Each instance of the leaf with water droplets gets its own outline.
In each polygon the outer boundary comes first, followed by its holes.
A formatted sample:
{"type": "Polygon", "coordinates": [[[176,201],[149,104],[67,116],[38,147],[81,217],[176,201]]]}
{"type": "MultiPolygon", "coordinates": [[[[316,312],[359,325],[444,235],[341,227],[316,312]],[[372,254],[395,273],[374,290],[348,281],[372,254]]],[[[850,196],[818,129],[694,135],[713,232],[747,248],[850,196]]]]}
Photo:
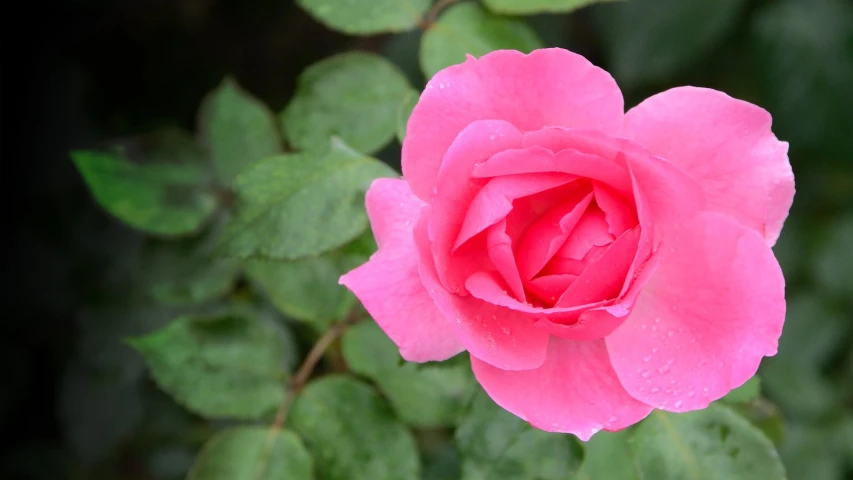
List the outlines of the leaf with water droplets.
{"type": "Polygon", "coordinates": [[[760,431],[730,409],[718,404],[713,404],[705,410],[679,414],[655,411],[637,427],[630,444],[633,460],[642,478],[661,480],[785,480],[784,468],[773,445],[760,431]]]}

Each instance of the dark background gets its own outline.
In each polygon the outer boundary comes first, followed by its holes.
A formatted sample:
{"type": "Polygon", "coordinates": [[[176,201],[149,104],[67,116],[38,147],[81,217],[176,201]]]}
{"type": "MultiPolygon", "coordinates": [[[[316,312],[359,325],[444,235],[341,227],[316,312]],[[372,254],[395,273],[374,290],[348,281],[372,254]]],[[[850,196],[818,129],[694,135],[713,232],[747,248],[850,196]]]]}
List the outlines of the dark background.
{"type": "MultiPolygon", "coordinates": [[[[357,49],[380,51],[399,64],[419,89],[423,82],[416,59],[419,33],[365,38],[346,37],[324,28],[287,0],[82,0],[61,2],[15,2],[2,13],[2,66],[0,108],[3,212],[5,228],[2,346],[0,350],[0,429],[3,433],[0,478],[180,479],[208,431],[149,385],[142,391],[123,392],[112,377],[95,381],[78,367],[82,358],[102,355],[119,336],[91,336],[90,308],[110,304],[122,296],[127,263],[142,237],[111,218],[96,206],[68,157],[69,149],[93,147],[173,123],[192,131],[199,101],[229,73],[244,87],[279,112],[293,92],[296,77],[307,65],[338,51],[357,49]],[[169,435],[157,430],[157,421],[168,423],[169,435]],[[132,408],[142,395],[145,407],[132,408]]],[[[627,106],[671,86],[690,84],[718,88],[771,110],[776,135],[789,142],[798,189],[792,214],[776,250],[788,278],[789,316],[779,356],[764,366],[764,394],[779,407],[787,428],[781,449],[791,479],[853,479],[853,355],[851,351],[853,275],[853,19],[850,1],[757,1],[747,2],[721,39],[664,75],[640,79],[614,74],[625,92],[627,106]]],[[[603,20],[609,11],[593,8],[569,15],[529,18],[548,45],[569,47],[610,70],[615,58],[606,43],[616,25],[603,20]]],[[[381,156],[393,164],[399,147],[394,143],[381,156]]],[[[648,2],[650,12],[668,6],[659,1],[648,2]]],[[[702,19],[684,18],[685,28],[702,19]]]]}

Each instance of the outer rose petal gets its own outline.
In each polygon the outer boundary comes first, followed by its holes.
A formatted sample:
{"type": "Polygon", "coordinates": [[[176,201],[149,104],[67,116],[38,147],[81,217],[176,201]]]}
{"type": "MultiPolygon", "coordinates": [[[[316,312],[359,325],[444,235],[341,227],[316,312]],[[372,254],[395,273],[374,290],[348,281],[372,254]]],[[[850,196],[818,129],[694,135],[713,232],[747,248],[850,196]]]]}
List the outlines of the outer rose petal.
{"type": "Polygon", "coordinates": [[[581,56],[565,50],[555,48],[537,50],[528,55],[509,50],[496,51],[475,59],[471,56],[462,64],[449,67],[437,73],[429,82],[409,120],[402,152],[402,170],[417,196],[425,200],[429,199],[445,153],[460,131],[473,121],[487,119],[507,120],[523,131],[537,130],[547,126],[586,127],[617,135],[621,129],[624,104],[618,87],[610,75],[581,56]]]}
{"type": "Polygon", "coordinates": [[[528,315],[490,304],[472,296],[461,296],[452,294],[445,289],[440,282],[431,255],[431,248],[427,234],[427,217],[431,214],[430,207],[426,207],[415,229],[414,235],[419,261],[419,271],[424,285],[439,309],[448,318],[456,320],[452,323],[460,340],[469,352],[487,362],[508,370],[515,370],[535,368],[542,364],[545,358],[549,336],[546,332],[531,327],[532,321],[528,315]]]}
{"type": "Polygon", "coordinates": [[[366,205],[372,228],[379,244],[379,251],[366,263],[341,277],[340,282],[353,292],[384,331],[399,346],[401,355],[407,360],[419,362],[445,360],[464,350],[449,320],[441,314],[421,282],[412,233],[413,228],[423,204],[411,191],[406,181],[394,179],[377,179],[371,186],[366,195],[366,205]]]}
{"type": "Polygon", "coordinates": [[[606,339],[611,359],[621,382],[633,397],[655,407],[672,411],[685,411],[704,408],[750,378],[756,371],[763,356],[775,354],[785,315],[784,278],[775,257],[760,235],[730,217],[707,211],[681,227],[668,232],[662,242],[660,264],[640,294],[628,319],[606,339]]]}
{"type": "Polygon", "coordinates": [[[778,237],[793,200],[794,190],[794,178],[787,154],[787,143],[779,142],[771,131],[771,115],[753,104],[734,99],[719,91],[692,87],[681,87],[666,91],[651,97],[626,113],[624,134],[636,140],[657,155],[666,158],[698,180],[707,194],[710,208],[733,216],[765,237],[767,244],[772,246],[778,237]]]}
{"type": "Polygon", "coordinates": [[[496,368],[472,356],[471,361],[475,376],[496,403],[540,429],[553,432],[571,433],[585,441],[601,429],[618,430],[634,424],[649,414],[652,408],[632,398],[620,384],[610,363],[605,344],[603,340],[583,341],[564,340],[553,337],[549,345],[547,358],[544,364],[537,369],[521,371],[507,371],[496,368]]]}

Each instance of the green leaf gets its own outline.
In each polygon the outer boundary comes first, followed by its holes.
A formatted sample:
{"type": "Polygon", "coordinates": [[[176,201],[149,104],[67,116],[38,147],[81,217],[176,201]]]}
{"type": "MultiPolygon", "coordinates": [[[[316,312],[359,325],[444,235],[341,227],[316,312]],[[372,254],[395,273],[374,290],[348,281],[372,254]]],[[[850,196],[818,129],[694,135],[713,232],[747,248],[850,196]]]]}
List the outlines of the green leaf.
{"type": "Polygon", "coordinates": [[[200,137],[209,150],[218,177],[223,184],[230,185],[239,172],[259,159],[278,154],[282,152],[281,142],[273,113],[261,102],[240,88],[233,79],[227,78],[202,101],[198,116],[198,127],[200,137]]]}
{"type": "Polygon", "coordinates": [[[853,124],[853,96],[848,93],[853,80],[853,7],[848,1],[829,0],[770,2],[751,16],[751,34],[754,54],[753,63],[759,67],[759,93],[762,106],[766,106],[773,115],[773,130],[795,148],[807,148],[842,162],[853,155],[853,144],[850,140],[848,126],[853,124]]]}
{"type": "Polygon", "coordinates": [[[380,33],[405,31],[416,27],[431,5],[431,0],[370,0],[370,2],[362,2],[347,0],[297,0],[298,4],[318,20],[329,28],[353,35],[371,35],[380,33]]]}
{"type": "Polygon", "coordinates": [[[225,430],[209,440],[197,458],[186,480],[313,480],[313,461],[298,437],[290,431],[273,431],[266,427],[252,426],[243,426],[225,430]]]}
{"type": "Polygon", "coordinates": [[[122,152],[76,151],[70,155],[97,202],[115,217],[133,227],[151,234],[167,236],[186,235],[197,231],[214,212],[218,203],[210,188],[210,177],[205,166],[195,163],[161,162],[131,163],[122,152]]]}
{"type": "Polygon", "coordinates": [[[342,319],[349,311],[355,301],[355,297],[345,288],[337,283],[340,276],[367,260],[367,256],[347,254],[338,250],[325,255],[286,262],[261,260],[251,260],[247,265],[247,272],[250,278],[259,284],[274,305],[284,314],[294,319],[314,323],[320,330],[328,327],[333,321],[342,319]]]}
{"type": "Polygon", "coordinates": [[[481,390],[475,397],[468,415],[461,422],[455,433],[455,440],[463,461],[463,480],[561,480],[577,471],[583,459],[583,449],[575,436],[551,433],[536,429],[524,421],[499,407],[481,390]]]}
{"type": "Polygon", "coordinates": [[[783,466],[771,442],[757,429],[729,409],[718,404],[713,404],[706,409],[680,414],[668,413],[656,410],[637,427],[631,446],[634,460],[643,478],[652,478],[658,480],[782,480],[786,478],[783,466]]]}
{"type": "Polygon", "coordinates": [[[198,304],[223,296],[231,290],[240,268],[239,262],[234,259],[216,258],[212,257],[217,235],[221,229],[215,227],[198,238],[177,241],[163,241],[152,239],[143,245],[137,260],[137,281],[147,289],[153,299],[159,304],[176,306],[198,304]]]}
{"type": "Polygon", "coordinates": [[[630,440],[632,432],[629,428],[615,432],[602,431],[593,435],[584,446],[585,456],[580,470],[575,478],[579,480],[641,480],[640,473],[630,453],[630,440]]]}
{"type": "Polygon", "coordinates": [[[761,379],[756,375],[751,378],[741,386],[731,391],[721,399],[724,401],[731,404],[742,403],[751,401],[757,398],[761,392],[761,379]]]}
{"type": "Polygon", "coordinates": [[[393,138],[400,103],[411,93],[411,87],[402,72],[389,61],[375,54],[363,52],[349,52],[325,59],[309,67],[300,75],[295,95],[280,117],[286,137],[290,143],[303,150],[327,148],[330,139],[336,135],[357,151],[369,154],[379,150],[393,138]]]}
{"type": "Polygon", "coordinates": [[[436,22],[427,30],[422,39],[420,53],[422,70],[428,78],[444,68],[464,61],[467,54],[477,57],[498,49],[514,49],[527,53],[542,46],[541,41],[532,28],[520,20],[498,16],[490,13],[476,3],[462,3],[451,7],[441,14],[436,22]]]}
{"type": "Polygon", "coordinates": [[[339,375],[330,375],[310,383],[297,398],[288,415],[288,423],[293,430],[300,434],[316,461],[318,480],[413,480],[419,478],[420,466],[415,441],[408,429],[396,420],[382,399],[372,388],[350,377],[339,375]]]}
{"type": "Polygon", "coordinates": [[[704,54],[720,43],[736,24],[736,21],[747,0],[688,1],[646,0],[603,4],[595,8],[595,18],[611,72],[622,85],[633,85],[664,80],[671,74],[702,60],[704,54]]]}
{"type": "Polygon", "coordinates": [[[335,139],[326,153],[307,152],[267,158],[251,166],[237,178],[236,187],[238,198],[237,210],[222,236],[217,250],[219,254],[244,258],[262,258],[280,260],[292,260],[320,254],[346,244],[366,230],[368,221],[364,208],[364,193],[375,178],[399,176],[390,167],[372,158],[361,155],[335,139]]]}
{"type": "Polygon", "coordinates": [[[398,141],[402,144],[405,138],[406,134],[408,120],[411,115],[414,108],[419,100],[419,93],[411,89],[410,91],[398,107],[397,122],[397,129],[396,133],[398,141]]]}
{"type": "Polygon", "coordinates": [[[143,354],[157,384],[187,408],[205,417],[229,417],[243,419],[257,419],[275,410],[284,400],[283,383],[286,373],[282,367],[285,355],[282,338],[271,328],[253,319],[239,316],[223,316],[211,318],[183,316],[157,332],[129,340],[130,344],[143,354]]]}
{"type": "Polygon", "coordinates": [[[438,364],[419,365],[402,361],[396,346],[374,322],[362,322],[348,330],[342,340],[342,351],[349,367],[354,372],[372,379],[378,384],[400,418],[409,424],[420,427],[448,426],[454,424],[463,413],[476,385],[467,358],[463,356],[438,364]]]}
{"type": "Polygon", "coordinates": [[[560,13],[569,12],[585,6],[606,1],[615,1],[613,0],[484,0],[484,3],[492,12],[509,15],[525,15],[539,13],[560,13]]]}

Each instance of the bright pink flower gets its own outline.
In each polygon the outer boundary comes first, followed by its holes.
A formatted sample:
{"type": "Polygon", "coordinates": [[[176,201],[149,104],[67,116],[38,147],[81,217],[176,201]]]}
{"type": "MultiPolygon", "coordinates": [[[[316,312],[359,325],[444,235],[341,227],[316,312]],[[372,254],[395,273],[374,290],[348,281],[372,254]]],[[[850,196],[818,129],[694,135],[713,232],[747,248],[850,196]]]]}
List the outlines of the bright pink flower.
{"type": "Polygon", "coordinates": [[[542,430],[572,433],[585,440],[601,429],[620,430],[643,419],[654,408],[677,412],[701,409],[753,376],[763,356],[775,354],[785,314],[784,278],[770,247],[775,243],[793,200],[794,183],[786,146],[771,133],[771,117],[765,110],[713,90],[684,86],[655,95],[624,114],[622,94],[611,76],[582,57],[562,49],[544,49],[525,55],[515,51],[498,51],[443,70],[429,82],[410,118],[402,153],[404,180],[379,179],[369,189],[365,203],[380,249],[367,263],[341,277],[410,362],[441,361],[467,349],[478,381],[498,404],[542,430]]]}

